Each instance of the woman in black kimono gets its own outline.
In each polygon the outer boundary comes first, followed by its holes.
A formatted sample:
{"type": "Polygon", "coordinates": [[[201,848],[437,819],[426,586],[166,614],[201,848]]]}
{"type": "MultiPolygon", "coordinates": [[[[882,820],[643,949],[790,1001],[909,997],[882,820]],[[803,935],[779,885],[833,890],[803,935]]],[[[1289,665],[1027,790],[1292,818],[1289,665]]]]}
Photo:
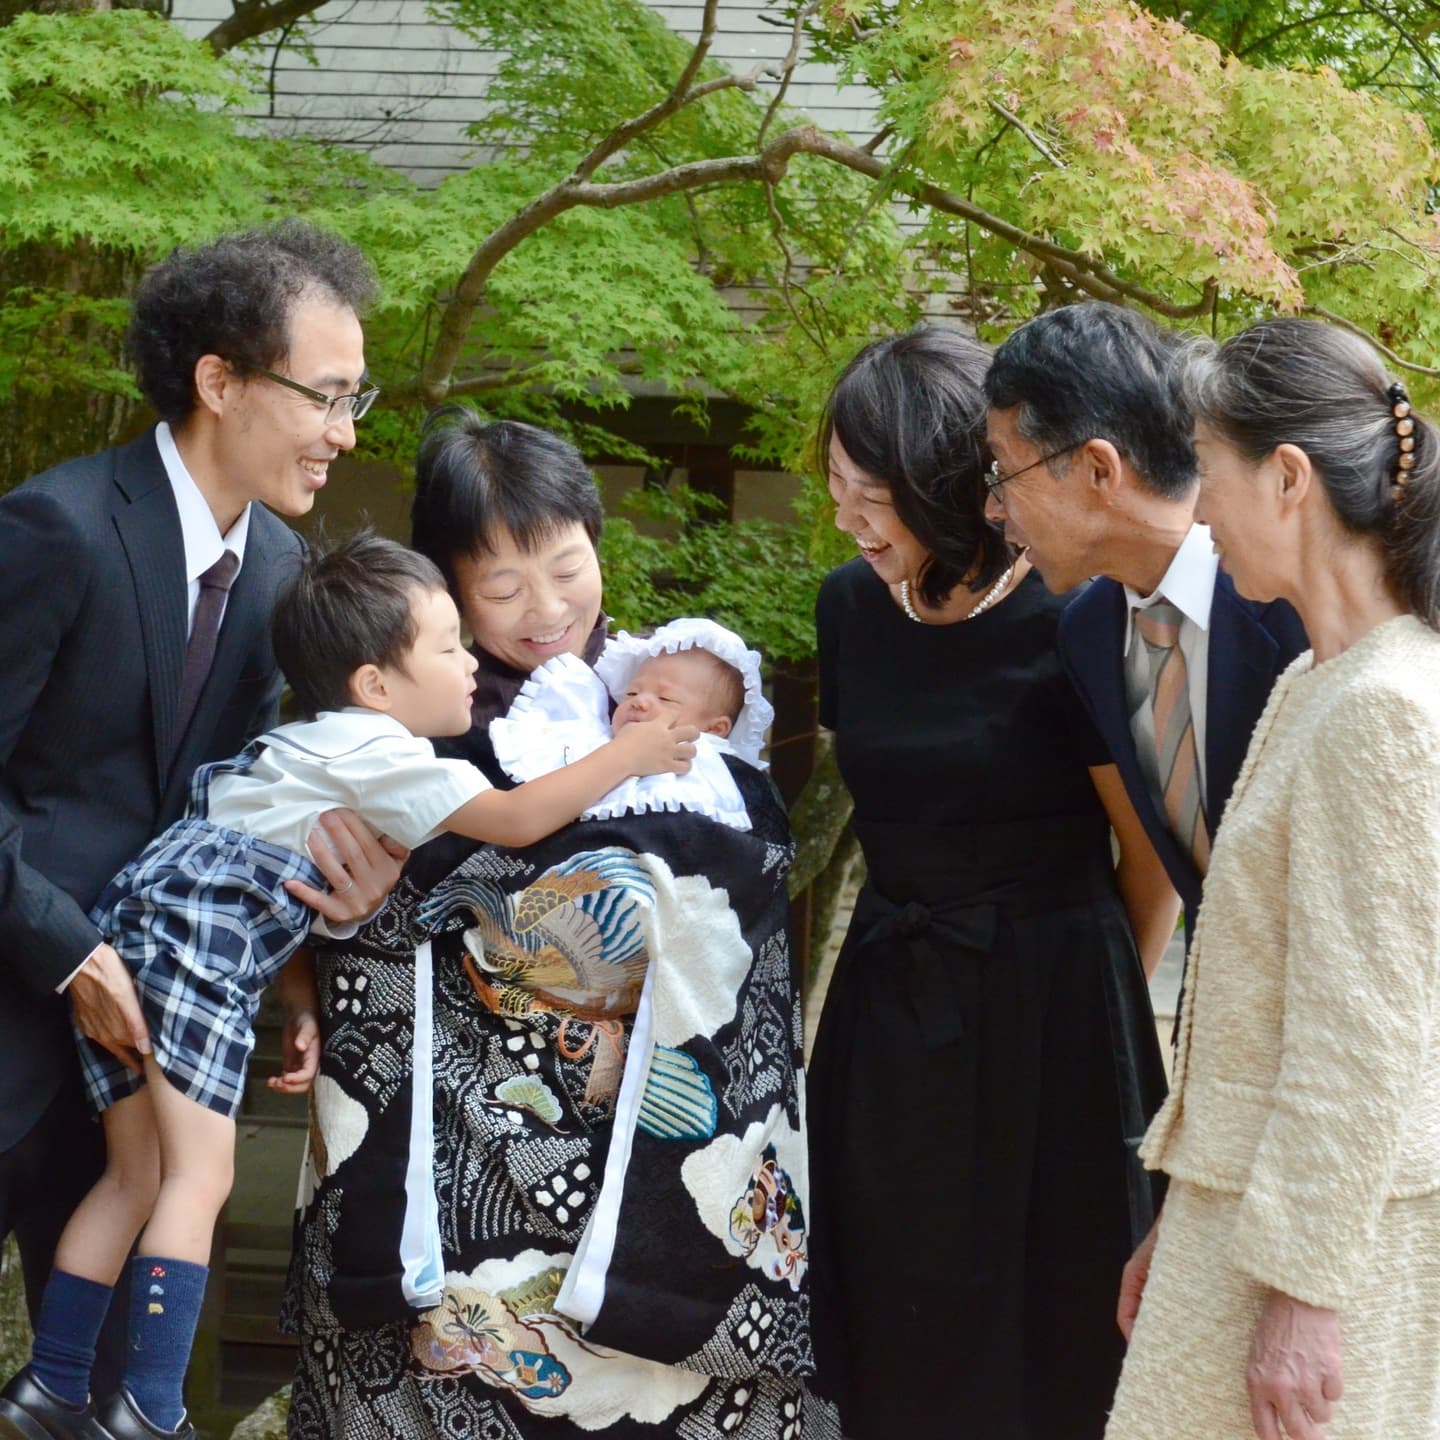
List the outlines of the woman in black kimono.
{"type": "Polygon", "coordinates": [[[1054,639],[1063,604],[983,520],[985,348],[956,331],[920,329],[867,346],[837,381],[822,431],[838,528],[855,537],[861,555],[828,575],[818,602],[821,723],[832,730],[868,873],[824,1006],[809,1084],[819,1390],[840,1400],[844,1432],[854,1440],[905,1435],[1005,1440],[1084,1440],[1101,1435],[1124,1351],[1114,1316],[1120,1271],[1153,1212],[1149,1185],[1132,1151],[1165,1086],[1136,934],[1148,936],[1152,965],[1175,918],[1173,893],[1061,668],[1054,639]],[[1119,868],[1112,862],[1111,825],[1122,843],[1119,868]]]}

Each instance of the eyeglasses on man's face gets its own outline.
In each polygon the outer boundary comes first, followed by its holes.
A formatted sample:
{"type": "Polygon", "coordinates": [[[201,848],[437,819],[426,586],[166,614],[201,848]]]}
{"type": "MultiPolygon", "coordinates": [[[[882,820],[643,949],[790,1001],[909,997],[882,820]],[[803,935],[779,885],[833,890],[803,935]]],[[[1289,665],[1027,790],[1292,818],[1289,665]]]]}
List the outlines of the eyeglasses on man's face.
{"type": "Polygon", "coordinates": [[[304,385],[288,377],[260,367],[254,367],[252,372],[305,397],[325,409],[325,422],[327,426],[342,422],[347,416],[354,421],[360,420],[369,410],[380,392],[379,387],[370,386],[352,393],[333,396],[304,385]]]}
{"type": "Polygon", "coordinates": [[[1086,442],[1077,442],[1051,452],[1020,468],[1003,475],[999,474],[999,462],[993,458],[983,478],[983,482],[989,495],[999,502],[1003,503],[1003,489],[1009,482],[1032,470],[1049,464],[1055,460],[1081,447],[1086,442]]]}

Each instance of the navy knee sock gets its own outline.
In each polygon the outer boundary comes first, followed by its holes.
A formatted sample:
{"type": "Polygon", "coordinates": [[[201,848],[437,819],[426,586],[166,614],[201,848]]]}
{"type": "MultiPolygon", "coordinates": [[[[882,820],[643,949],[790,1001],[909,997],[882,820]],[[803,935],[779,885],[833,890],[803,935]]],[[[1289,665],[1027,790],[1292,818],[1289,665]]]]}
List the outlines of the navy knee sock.
{"type": "Polygon", "coordinates": [[[167,1431],[176,1428],[184,1416],[183,1384],[190,1357],[208,1275],[208,1267],[165,1257],[137,1256],[132,1260],[130,1314],[127,1361],[123,1384],[152,1425],[167,1431]]]}
{"type": "Polygon", "coordinates": [[[88,1399],[97,1338],[109,1307],[113,1287],[56,1269],[52,1272],[43,1294],[30,1365],[31,1373],[44,1387],[69,1404],[82,1406],[88,1399]]]}

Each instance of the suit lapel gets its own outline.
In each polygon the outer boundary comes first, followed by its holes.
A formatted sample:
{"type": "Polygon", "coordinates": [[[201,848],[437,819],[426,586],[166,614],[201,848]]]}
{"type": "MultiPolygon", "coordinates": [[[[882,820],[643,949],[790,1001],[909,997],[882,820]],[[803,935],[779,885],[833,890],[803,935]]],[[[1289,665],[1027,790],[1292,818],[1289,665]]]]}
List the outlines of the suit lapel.
{"type": "Polygon", "coordinates": [[[115,516],[115,524],[131,570],[139,616],[151,705],[155,760],[159,786],[163,789],[171,766],[176,715],[184,661],[187,616],[184,545],[174,497],[152,431],[119,452],[114,481],[128,502],[115,516]]]}
{"type": "Polygon", "coordinates": [[[1211,620],[1207,683],[1206,794],[1219,800],[1208,807],[1211,834],[1217,829],[1247,751],[1255,723],[1262,712],[1276,676],[1278,645],[1239,599],[1228,576],[1221,572],[1217,577],[1211,620]]]}

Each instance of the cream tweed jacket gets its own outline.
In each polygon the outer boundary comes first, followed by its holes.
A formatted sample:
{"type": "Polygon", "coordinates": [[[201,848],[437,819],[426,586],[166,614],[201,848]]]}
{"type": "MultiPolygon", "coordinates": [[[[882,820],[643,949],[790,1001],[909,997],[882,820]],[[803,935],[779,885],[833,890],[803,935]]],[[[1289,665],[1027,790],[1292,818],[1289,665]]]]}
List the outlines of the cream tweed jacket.
{"type": "Polygon", "coordinates": [[[1116,1436],[1250,1437],[1243,1364],[1266,1287],[1341,1312],[1346,1393],[1327,1436],[1440,1437],[1440,836],[1440,636],[1409,615],[1385,623],[1319,667],[1303,655],[1282,676],[1259,723],[1217,838],[1195,938],[1171,1092],[1144,1139],[1142,1158],[1173,1177],[1152,1269],[1108,1435],[1116,1436]]]}

